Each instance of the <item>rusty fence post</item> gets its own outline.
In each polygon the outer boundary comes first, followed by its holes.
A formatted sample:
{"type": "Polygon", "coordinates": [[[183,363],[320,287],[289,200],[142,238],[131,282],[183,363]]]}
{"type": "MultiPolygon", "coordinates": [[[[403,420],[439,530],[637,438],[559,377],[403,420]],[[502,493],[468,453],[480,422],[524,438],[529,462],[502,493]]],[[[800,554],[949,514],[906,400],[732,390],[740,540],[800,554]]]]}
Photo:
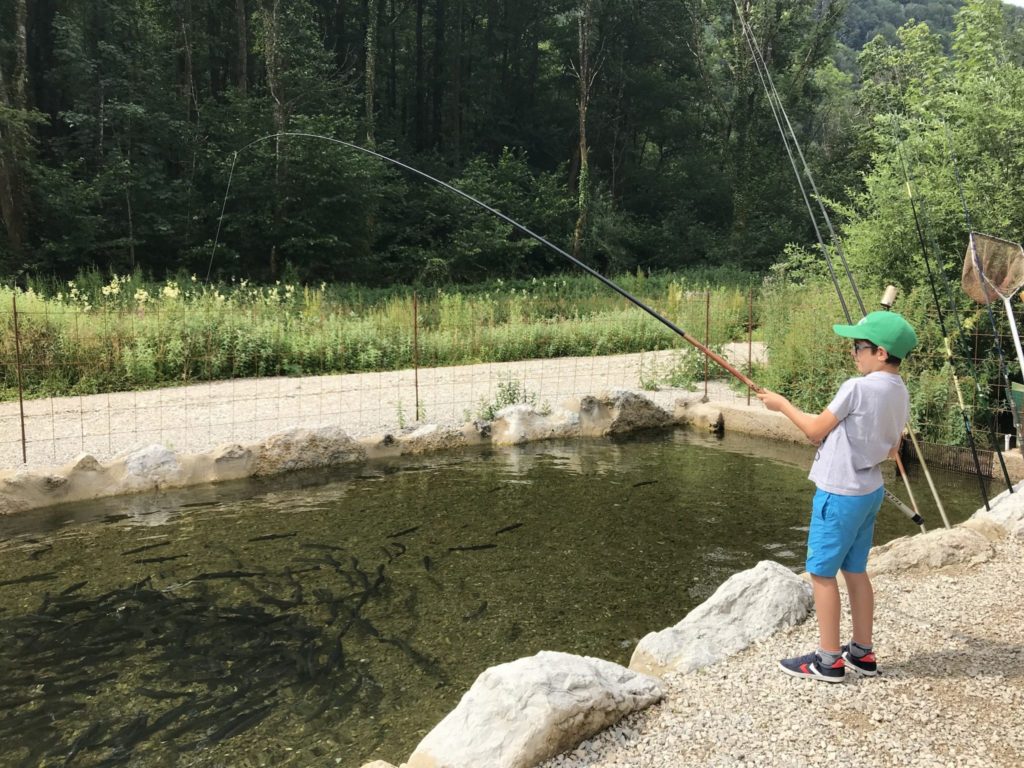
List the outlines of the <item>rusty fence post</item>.
{"type": "Polygon", "coordinates": [[[418,351],[418,295],[414,289],[412,298],[413,318],[413,355],[414,377],[415,403],[415,421],[420,421],[422,417],[420,406],[418,379],[419,356],[418,351]]]}
{"type": "Polygon", "coordinates": [[[19,409],[23,463],[27,465],[27,446],[24,407],[23,382],[23,375],[20,340],[20,332],[16,299],[16,286],[12,291],[12,305],[16,358],[16,368],[18,385],[19,409]]]}
{"type": "MultiPolygon", "coordinates": [[[[705,321],[705,338],[704,342],[706,347],[710,348],[710,312],[711,292],[709,288],[706,292],[705,321]]],[[[709,368],[709,359],[705,354],[704,363],[704,396],[703,401],[706,402],[709,400],[708,390],[709,368]]]]}
{"type": "MultiPolygon", "coordinates": [[[[752,349],[753,305],[753,288],[751,284],[748,288],[748,372],[747,370],[748,377],[753,378],[752,349]]],[[[747,398],[747,405],[749,406],[751,402],[751,389],[748,385],[747,398]]]]}

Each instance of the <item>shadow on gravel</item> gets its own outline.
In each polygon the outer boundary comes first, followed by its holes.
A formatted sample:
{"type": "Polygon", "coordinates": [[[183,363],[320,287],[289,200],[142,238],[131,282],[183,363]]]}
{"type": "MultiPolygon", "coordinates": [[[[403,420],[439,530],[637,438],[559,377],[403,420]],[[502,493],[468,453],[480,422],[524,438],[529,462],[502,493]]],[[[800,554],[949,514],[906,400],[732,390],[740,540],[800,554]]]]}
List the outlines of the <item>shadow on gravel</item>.
{"type": "Polygon", "coordinates": [[[961,636],[958,642],[930,653],[916,655],[906,662],[887,662],[882,657],[880,664],[882,676],[893,678],[965,678],[999,676],[1011,680],[1024,680],[1024,646],[1020,643],[1006,643],[966,636],[961,636]]]}

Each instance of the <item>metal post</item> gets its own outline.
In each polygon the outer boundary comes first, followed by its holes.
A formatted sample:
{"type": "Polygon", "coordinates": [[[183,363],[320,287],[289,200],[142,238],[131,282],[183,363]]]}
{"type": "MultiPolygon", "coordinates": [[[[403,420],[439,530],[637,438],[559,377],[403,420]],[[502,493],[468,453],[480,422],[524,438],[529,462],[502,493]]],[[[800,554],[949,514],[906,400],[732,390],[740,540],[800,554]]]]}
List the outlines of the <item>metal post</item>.
{"type": "MultiPolygon", "coordinates": [[[[752,320],[753,298],[753,290],[751,285],[748,288],[748,375],[752,378],[753,374],[752,359],[752,320]]],[[[748,385],[747,400],[748,407],[751,402],[751,389],[748,385]]]]}
{"type": "MultiPolygon", "coordinates": [[[[706,313],[705,346],[710,348],[710,303],[711,293],[709,288],[706,292],[706,313]]],[[[708,394],[709,360],[705,355],[704,364],[704,402],[707,402],[709,398],[708,394]]]]}
{"type": "Polygon", "coordinates": [[[12,291],[12,303],[16,356],[16,368],[18,384],[20,422],[23,462],[27,465],[27,446],[24,409],[23,377],[20,342],[20,333],[17,308],[16,303],[16,293],[17,289],[15,286],[12,291]]]}
{"type": "Polygon", "coordinates": [[[413,315],[413,354],[414,376],[415,402],[415,418],[417,422],[421,419],[418,381],[418,367],[419,363],[418,352],[418,299],[417,292],[414,290],[412,299],[413,315]]]}

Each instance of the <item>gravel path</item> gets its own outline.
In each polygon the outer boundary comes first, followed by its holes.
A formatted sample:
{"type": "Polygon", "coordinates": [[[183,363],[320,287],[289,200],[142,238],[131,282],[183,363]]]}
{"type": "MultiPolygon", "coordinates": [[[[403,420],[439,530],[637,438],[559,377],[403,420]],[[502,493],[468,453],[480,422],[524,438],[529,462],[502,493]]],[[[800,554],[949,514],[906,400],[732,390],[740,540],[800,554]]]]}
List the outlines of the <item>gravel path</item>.
{"type": "Polygon", "coordinates": [[[994,558],[984,563],[877,576],[876,580],[876,643],[882,675],[877,678],[853,678],[837,685],[788,677],[777,669],[777,659],[814,650],[818,636],[813,618],[709,669],[666,679],[667,697],[661,704],[629,717],[570,753],[544,763],[544,768],[663,768],[685,766],[749,766],[871,768],[884,766],[1018,768],[1024,765],[1024,601],[1021,597],[1024,539],[1001,540],[994,558]]]}
{"type": "MultiPolygon", "coordinates": [[[[494,402],[500,384],[513,381],[539,405],[557,406],[570,399],[614,389],[643,390],[648,382],[660,380],[678,358],[677,350],[597,357],[576,357],[401,371],[312,377],[245,379],[143,391],[25,401],[25,462],[23,456],[18,402],[0,403],[0,470],[24,465],[35,468],[62,465],[84,451],[103,461],[157,442],[179,453],[200,453],[227,442],[254,442],[287,429],[339,426],[354,438],[378,434],[417,422],[417,400],[420,424],[459,425],[476,418],[482,405],[494,402]]],[[[677,397],[703,397],[703,383],[693,393],[675,388],[644,393],[670,411],[677,397]]],[[[709,382],[708,397],[719,401],[739,398],[723,379],[709,382]]],[[[747,344],[725,345],[726,355],[738,366],[747,367],[747,344]]],[[[755,362],[763,357],[763,344],[754,347],[755,362]]]]}

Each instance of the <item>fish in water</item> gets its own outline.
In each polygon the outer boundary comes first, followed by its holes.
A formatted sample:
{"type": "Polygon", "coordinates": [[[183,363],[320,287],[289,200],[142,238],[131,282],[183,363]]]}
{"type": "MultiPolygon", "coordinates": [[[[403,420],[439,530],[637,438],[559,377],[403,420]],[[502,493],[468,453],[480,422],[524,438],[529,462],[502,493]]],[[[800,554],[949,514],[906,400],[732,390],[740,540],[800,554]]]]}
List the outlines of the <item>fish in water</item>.
{"type": "Polygon", "coordinates": [[[51,551],[53,548],[52,544],[43,547],[35,550],[30,553],[29,559],[36,561],[43,555],[51,551]]]}
{"type": "Polygon", "coordinates": [[[172,543],[169,540],[142,546],[122,552],[121,555],[128,555],[137,554],[145,551],[162,547],[168,546],[172,543]]]}
{"type": "Polygon", "coordinates": [[[495,535],[509,532],[517,529],[523,526],[523,522],[519,522],[504,527],[496,531],[495,535]]]}
{"type": "Polygon", "coordinates": [[[72,595],[73,594],[88,584],[88,581],[81,581],[73,584],[68,587],[59,593],[59,596],[63,597],[72,595]]]}
{"type": "Polygon", "coordinates": [[[297,532],[291,532],[289,533],[274,533],[258,536],[248,539],[249,542],[260,542],[294,537],[297,536],[297,532]]]}
{"type": "Polygon", "coordinates": [[[448,547],[448,552],[474,551],[492,549],[498,546],[492,542],[487,544],[475,545],[448,547]]]}
{"type": "Polygon", "coordinates": [[[425,570],[430,571],[433,566],[433,561],[429,555],[425,555],[422,559],[423,567],[424,565],[425,570]]]}
{"type": "Polygon", "coordinates": [[[161,563],[189,557],[187,555],[181,554],[181,555],[147,558],[137,559],[132,562],[136,564],[146,564],[161,563]]]}
{"type": "Polygon", "coordinates": [[[31,583],[43,581],[48,581],[57,578],[57,572],[53,571],[39,574],[30,575],[8,580],[0,581],[0,587],[21,584],[31,583]]]}
{"type": "Polygon", "coordinates": [[[387,538],[396,538],[407,535],[411,534],[419,530],[420,526],[416,526],[409,528],[389,535],[387,538]]]}
{"type": "Polygon", "coordinates": [[[265,575],[265,572],[256,572],[232,570],[234,571],[227,571],[203,573],[196,576],[192,577],[191,581],[197,581],[221,579],[230,579],[245,578],[265,575]]]}
{"type": "Polygon", "coordinates": [[[644,486],[658,483],[658,480],[646,480],[648,481],[643,481],[635,483],[631,486],[635,488],[644,486]]]}

